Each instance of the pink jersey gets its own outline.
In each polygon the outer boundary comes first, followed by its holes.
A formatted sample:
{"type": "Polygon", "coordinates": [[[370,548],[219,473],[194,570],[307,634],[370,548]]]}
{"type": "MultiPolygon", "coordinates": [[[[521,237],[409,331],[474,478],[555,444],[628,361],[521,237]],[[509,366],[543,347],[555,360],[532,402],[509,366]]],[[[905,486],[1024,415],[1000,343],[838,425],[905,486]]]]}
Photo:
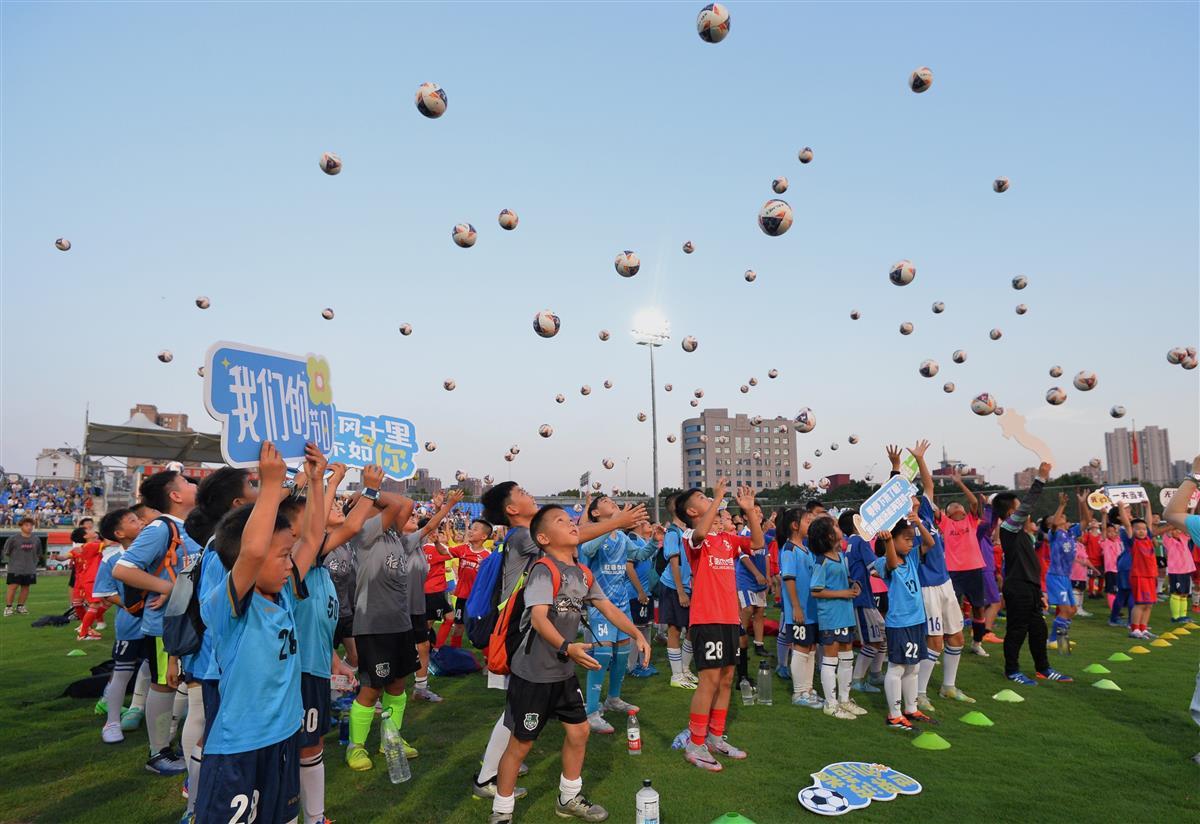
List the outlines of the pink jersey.
{"type": "Polygon", "coordinates": [[[1080,549],[1076,553],[1070,575],[1071,581],[1086,581],[1088,578],[1088,568],[1084,563],[1087,554],[1080,549]]]}
{"type": "Polygon", "coordinates": [[[1166,535],[1162,539],[1167,561],[1167,572],[1173,574],[1190,574],[1196,571],[1196,565],[1189,548],[1186,540],[1166,535]]]}
{"type": "Polygon", "coordinates": [[[1102,539],[1100,543],[1103,555],[1103,569],[1106,573],[1110,572],[1117,573],[1117,560],[1122,550],[1122,545],[1119,539],[1112,540],[1102,539]]]}

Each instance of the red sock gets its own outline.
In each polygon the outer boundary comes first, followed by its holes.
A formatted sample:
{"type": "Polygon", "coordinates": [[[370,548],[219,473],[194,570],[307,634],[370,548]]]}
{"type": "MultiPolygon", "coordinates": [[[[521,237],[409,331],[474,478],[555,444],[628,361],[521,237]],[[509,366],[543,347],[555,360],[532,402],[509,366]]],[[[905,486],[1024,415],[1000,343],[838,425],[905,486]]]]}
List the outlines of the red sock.
{"type": "Polygon", "coordinates": [[[1108,605],[1110,610],[1112,609],[1115,599],[1115,594],[1109,593],[1106,596],[1108,605]]]}
{"type": "Polygon", "coordinates": [[[727,716],[727,709],[718,710],[714,708],[711,712],[709,720],[709,730],[715,737],[719,738],[724,734],[727,716]]]}
{"type": "Polygon", "coordinates": [[[448,636],[454,624],[452,620],[447,619],[442,621],[440,628],[439,628],[436,640],[436,646],[439,647],[445,644],[447,636],[448,636]]]}
{"type": "Polygon", "coordinates": [[[78,631],[79,636],[86,636],[90,630],[92,625],[98,618],[100,612],[95,606],[87,609],[82,619],[82,623],[78,631]]]}
{"type": "Polygon", "coordinates": [[[87,608],[85,604],[80,603],[73,605],[75,615],[77,620],[82,621],[87,611],[87,608]]]}
{"type": "Polygon", "coordinates": [[[462,648],[462,635],[452,635],[450,641],[451,647],[456,648],[462,648]]]}
{"type": "Polygon", "coordinates": [[[705,743],[709,725],[709,716],[704,714],[690,713],[689,725],[690,737],[692,743],[696,745],[702,745],[705,743]]]}

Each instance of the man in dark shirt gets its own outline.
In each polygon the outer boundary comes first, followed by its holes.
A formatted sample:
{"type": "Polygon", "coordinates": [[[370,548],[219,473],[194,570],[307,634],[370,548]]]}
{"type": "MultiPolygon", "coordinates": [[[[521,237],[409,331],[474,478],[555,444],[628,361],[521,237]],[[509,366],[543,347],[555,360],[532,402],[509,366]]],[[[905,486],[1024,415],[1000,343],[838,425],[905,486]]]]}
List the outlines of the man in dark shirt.
{"type": "Polygon", "coordinates": [[[26,602],[29,594],[29,587],[36,582],[36,574],[41,545],[40,539],[33,536],[34,520],[27,516],[22,518],[19,525],[20,534],[12,536],[5,542],[2,554],[8,565],[6,582],[7,587],[4,617],[11,616],[14,612],[13,603],[19,589],[15,613],[27,614],[26,602]]]}

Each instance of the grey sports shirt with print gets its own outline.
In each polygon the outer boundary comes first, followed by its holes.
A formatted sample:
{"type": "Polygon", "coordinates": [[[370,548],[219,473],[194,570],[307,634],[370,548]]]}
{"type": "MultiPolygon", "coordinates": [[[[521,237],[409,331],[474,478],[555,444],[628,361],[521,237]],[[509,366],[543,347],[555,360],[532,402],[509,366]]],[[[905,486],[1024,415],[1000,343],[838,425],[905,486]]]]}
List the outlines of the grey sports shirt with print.
{"type": "MultiPolygon", "coordinates": [[[[357,538],[357,566],[354,629],[356,635],[406,632],[412,629],[409,598],[408,559],[409,548],[399,535],[393,531],[383,532],[381,528],[382,515],[377,515],[367,521],[357,538]]],[[[415,552],[421,552],[418,542],[415,552]]]]}
{"type": "Polygon", "coordinates": [[[516,586],[517,582],[521,575],[536,558],[541,555],[541,551],[530,534],[528,527],[520,526],[511,529],[504,546],[504,558],[502,574],[502,598],[506,597],[516,586]]]}
{"type": "Polygon", "coordinates": [[[522,641],[510,664],[511,671],[525,680],[536,683],[553,683],[565,680],[575,672],[576,665],[573,661],[561,662],[557,656],[557,650],[532,629],[530,611],[533,606],[548,605],[552,624],[565,640],[572,643],[577,640],[582,612],[585,602],[595,603],[606,600],[604,593],[594,579],[589,590],[582,570],[577,566],[564,564],[549,557],[559,570],[561,578],[558,594],[554,596],[551,573],[541,564],[536,564],[527,579],[524,593],[526,609],[521,618],[521,627],[532,633],[522,641]]]}
{"type": "Polygon", "coordinates": [[[324,565],[330,573],[339,601],[339,618],[353,616],[355,607],[356,569],[356,556],[359,543],[357,537],[330,552],[325,558],[324,565]]]}
{"type": "Polygon", "coordinates": [[[425,540],[421,530],[417,530],[401,537],[406,551],[407,565],[409,604],[408,608],[411,615],[420,615],[425,613],[425,601],[424,586],[429,568],[428,562],[423,550],[425,540]]]}
{"type": "Polygon", "coordinates": [[[36,536],[27,537],[19,534],[9,537],[3,548],[3,554],[7,561],[9,574],[18,574],[27,575],[36,573],[38,560],[40,554],[41,542],[36,536]]]}

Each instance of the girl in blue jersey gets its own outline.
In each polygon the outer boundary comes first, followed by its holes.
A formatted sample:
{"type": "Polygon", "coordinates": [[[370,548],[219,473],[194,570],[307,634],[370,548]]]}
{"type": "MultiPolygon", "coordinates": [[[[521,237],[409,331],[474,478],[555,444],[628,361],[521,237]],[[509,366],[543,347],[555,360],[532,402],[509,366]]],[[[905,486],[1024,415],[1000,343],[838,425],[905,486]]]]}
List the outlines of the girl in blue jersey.
{"type": "Polygon", "coordinates": [[[843,535],[831,517],[825,516],[815,520],[809,527],[808,540],[816,562],[809,589],[816,599],[820,641],[822,646],[821,679],[825,700],[824,713],[839,719],[850,720],[868,713],[850,699],[850,685],[853,665],[852,630],[855,622],[853,600],[860,592],[858,583],[850,580],[847,564],[840,551],[843,535]]]}
{"type": "Polygon", "coordinates": [[[815,600],[811,592],[811,580],[814,558],[803,543],[813,516],[797,507],[784,510],[777,518],[777,541],[783,540],[779,550],[780,568],[783,592],[783,629],[791,644],[792,651],[789,664],[793,688],[792,705],[818,709],[823,708],[823,702],[813,689],[817,632],[815,600]]]}

